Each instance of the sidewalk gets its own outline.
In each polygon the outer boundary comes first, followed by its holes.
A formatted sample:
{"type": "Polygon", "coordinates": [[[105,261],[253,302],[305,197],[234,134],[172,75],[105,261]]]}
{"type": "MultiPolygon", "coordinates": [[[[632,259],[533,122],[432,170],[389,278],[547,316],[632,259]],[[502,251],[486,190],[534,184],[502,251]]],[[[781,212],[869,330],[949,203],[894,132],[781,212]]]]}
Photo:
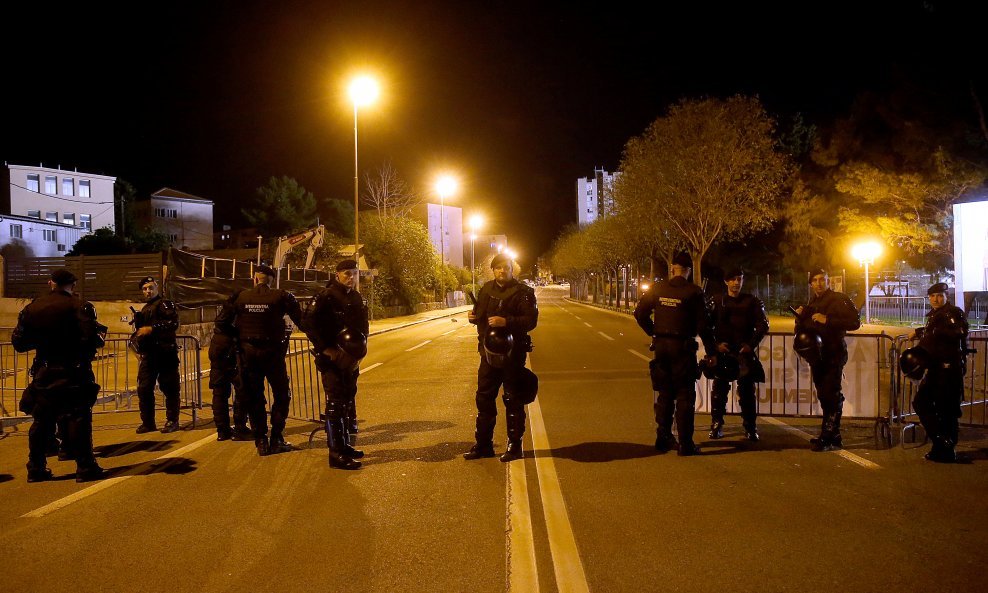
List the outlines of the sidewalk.
{"type": "Polygon", "coordinates": [[[462,306],[423,312],[416,314],[370,321],[370,336],[372,336],[430,321],[436,319],[449,317],[470,311],[473,305],[462,306]]]}

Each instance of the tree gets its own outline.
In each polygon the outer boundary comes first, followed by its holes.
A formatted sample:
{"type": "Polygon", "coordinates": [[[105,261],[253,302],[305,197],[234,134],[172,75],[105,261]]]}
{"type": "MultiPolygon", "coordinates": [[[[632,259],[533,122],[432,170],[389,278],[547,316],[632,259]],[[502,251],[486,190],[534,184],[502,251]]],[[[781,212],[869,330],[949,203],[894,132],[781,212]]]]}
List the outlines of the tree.
{"type": "Polygon", "coordinates": [[[272,236],[282,236],[315,226],[317,211],[316,198],[294,179],[285,175],[280,178],[271,177],[267,185],[259,188],[251,205],[240,210],[248,223],[258,228],[260,233],[272,236]]]}
{"type": "Polygon", "coordinates": [[[340,237],[347,237],[352,239],[354,224],[354,208],[352,203],[347,200],[329,199],[322,202],[319,207],[319,220],[325,227],[327,232],[331,233],[340,237]]]}
{"type": "Polygon", "coordinates": [[[365,176],[365,183],[364,200],[374,206],[378,213],[380,222],[386,223],[389,217],[403,217],[408,216],[414,206],[418,204],[421,200],[419,195],[410,189],[406,182],[400,177],[390,162],[387,162],[372,174],[368,172],[365,176]]]}
{"type": "Polygon", "coordinates": [[[694,282],[702,282],[701,259],[715,241],[736,239],[769,228],[779,214],[778,207],[789,173],[788,158],[776,148],[775,125],[756,98],[737,96],[728,99],[684,100],[670,108],[668,115],[656,119],[642,136],[631,139],[626,146],[621,166],[622,174],[615,197],[618,209],[648,217],[653,226],[645,230],[658,246],[685,245],[691,253],[694,263],[694,282]]]}
{"type": "Polygon", "coordinates": [[[363,213],[361,217],[361,229],[367,229],[360,234],[369,266],[379,269],[379,277],[375,283],[376,287],[380,286],[383,294],[393,295],[394,302],[389,303],[382,300],[382,304],[401,304],[412,306],[423,301],[424,297],[439,285],[440,261],[429,239],[427,228],[420,223],[406,218],[393,219],[386,234],[375,213],[363,213]]]}

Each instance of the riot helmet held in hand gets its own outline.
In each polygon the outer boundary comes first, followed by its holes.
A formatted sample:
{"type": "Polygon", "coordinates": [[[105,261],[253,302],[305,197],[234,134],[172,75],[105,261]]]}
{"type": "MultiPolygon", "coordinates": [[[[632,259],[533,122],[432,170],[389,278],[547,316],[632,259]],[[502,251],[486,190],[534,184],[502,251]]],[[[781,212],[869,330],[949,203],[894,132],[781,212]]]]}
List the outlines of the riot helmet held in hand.
{"type": "Polygon", "coordinates": [[[819,334],[805,331],[801,331],[794,336],[793,347],[797,354],[809,364],[813,364],[819,361],[822,355],[822,339],[819,334]]]}
{"type": "Polygon", "coordinates": [[[488,329],[483,341],[485,356],[489,365],[495,368],[504,368],[513,349],[514,343],[513,337],[504,327],[493,327],[488,329]]]}
{"type": "Polygon", "coordinates": [[[733,381],[738,379],[740,375],[740,365],[737,357],[729,354],[721,353],[716,356],[716,366],[714,369],[714,374],[715,378],[725,381],[733,381]]]}
{"type": "Polygon", "coordinates": [[[349,370],[357,367],[359,363],[367,354],[367,338],[361,332],[345,328],[337,334],[336,343],[342,353],[339,361],[341,368],[349,370]]]}
{"type": "Polygon", "coordinates": [[[916,345],[903,351],[899,358],[899,366],[902,374],[914,381],[918,381],[922,380],[929,366],[930,361],[928,351],[916,345]]]}

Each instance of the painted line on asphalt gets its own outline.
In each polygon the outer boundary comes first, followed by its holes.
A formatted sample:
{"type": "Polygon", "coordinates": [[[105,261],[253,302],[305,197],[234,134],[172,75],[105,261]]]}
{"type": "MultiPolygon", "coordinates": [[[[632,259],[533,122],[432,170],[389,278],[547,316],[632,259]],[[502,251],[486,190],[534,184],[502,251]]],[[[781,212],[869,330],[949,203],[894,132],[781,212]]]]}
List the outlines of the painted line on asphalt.
{"type": "Polygon", "coordinates": [[[539,593],[539,584],[526,471],[524,463],[506,463],[509,475],[506,484],[507,516],[506,520],[507,540],[506,561],[507,593],[539,593]]]}
{"type": "MultiPolygon", "coordinates": [[[[833,452],[847,460],[867,469],[876,470],[881,468],[881,466],[869,460],[843,449],[838,449],[831,452],[833,452]]],[[[813,435],[786,423],[779,419],[771,417],[764,417],[764,420],[772,424],[779,426],[785,430],[800,437],[807,441],[814,437],[813,435]]]]}
{"type": "Polygon", "coordinates": [[[614,341],[616,339],[612,337],[601,331],[597,332],[603,337],[608,340],[610,341],[614,341]]]}
{"type": "Polygon", "coordinates": [[[637,357],[648,362],[651,362],[651,358],[636,351],[632,349],[628,349],[628,352],[637,357]]]}
{"type": "Polygon", "coordinates": [[[571,524],[568,516],[545,427],[540,405],[537,400],[528,406],[532,430],[533,449],[535,453],[535,460],[549,543],[556,583],[559,593],[589,593],[589,588],[571,524]],[[537,451],[544,451],[543,455],[539,455],[537,451]]]}
{"type": "Polygon", "coordinates": [[[133,477],[140,475],[142,471],[153,465],[158,461],[176,458],[192,451],[210,442],[215,442],[215,434],[210,435],[174,451],[163,455],[151,461],[142,463],[121,475],[99,481],[91,486],[22,515],[22,518],[40,518],[74,503],[89,497],[133,477]]]}
{"type": "Polygon", "coordinates": [[[432,341],[430,340],[425,340],[425,341],[408,349],[405,350],[405,352],[410,352],[422,347],[426,345],[432,341]]]}
{"type": "Polygon", "coordinates": [[[578,320],[581,320],[582,322],[582,318],[575,314],[574,313],[574,317],[578,320]]]}
{"type": "Polygon", "coordinates": [[[382,363],[384,362],[379,362],[364,368],[360,369],[360,374],[364,374],[384,364],[382,363]]]}
{"type": "Polygon", "coordinates": [[[592,327],[592,325],[590,323],[586,322],[584,322],[584,326],[585,325],[588,327],[592,327]]]}
{"type": "Polygon", "coordinates": [[[455,332],[458,331],[459,328],[455,328],[453,329],[448,331],[441,334],[441,336],[445,336],[455,332]]]}

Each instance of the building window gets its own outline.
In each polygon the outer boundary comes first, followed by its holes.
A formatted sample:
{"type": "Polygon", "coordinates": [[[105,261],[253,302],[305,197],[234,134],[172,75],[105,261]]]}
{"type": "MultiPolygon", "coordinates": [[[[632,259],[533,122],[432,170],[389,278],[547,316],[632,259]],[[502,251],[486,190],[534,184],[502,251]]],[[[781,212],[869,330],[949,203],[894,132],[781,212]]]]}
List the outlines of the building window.
{"type": "Polygon", "coordinates": [[[155,208],[155,216],[162,218],[170,218],[177,219],[177,209],[155,208]]]}
{"type": "Polygon", "coordinates": [[[45,193],[51,195],[55,195],[57,190],[56,191],[57,181],[56,176],[45,176],[45,193]]]}
{"type": "Polygon", "coordinates": [[[18,224],[10,224],[9,229],[11,238],[22,238],[23,234],[22,229],[22,225],[18,224]]]}
{"type": "Polygon", "coordinates": [[[56,242],[57,240],[56,235],[57,231],[53,229],[51,230],[43,229],[43,240],[49,242],[56,242]]]}
{"type": "Polygon", "coordinates": [[[170,235],[169,236],[169,240],[174,243],[178,241],[178,235],[176,234],[172,234],[170,235]]]}
{"type": "Polygon", "coordinates": [[[57,251],[60,252],[65,252],[66,250],[66,245],[64,244],[57,244],[57,251]]]}
{"type": "Polygon", "coordinates": [[[27,174],[27,182],[26,189],[30,191],[36,192],[40,192],[40,178],[38,174],[27,174]]]}
{"type": "Polygon", "coordinates": [[[27,217],[40,219],[41,215],[39,210],[29,210],[27,214],[27,217]]]}
{"type": "Polygon", "coordinates": [[[74,179],[70,178],[63,178],[62,183],[62,195],[69,196],[75,196],[74,187],[74,179]]]}
{"type": "Polygon", "coordinates": [[[79,180],[79,197],[86,197],[86,198],[90,197],[90,180],[79,180]]]}
{"type": "Polygon", "coordinates": [[[45,219],[45,220],[53,222],[58,222],[58,213],[56,212],[46,212],[45,219]]]}
{"type": "Polygon", "coordinates": [[[63,224],[74,225],[76,224],[75,219],[75,213],[63,213],[62,220],[63,224]]]}
{"type": "Polygon", "coordinates": [[[92,229],[91,214],[79,214],[79,226],[86,229],[90,230],[92,229]]]}

